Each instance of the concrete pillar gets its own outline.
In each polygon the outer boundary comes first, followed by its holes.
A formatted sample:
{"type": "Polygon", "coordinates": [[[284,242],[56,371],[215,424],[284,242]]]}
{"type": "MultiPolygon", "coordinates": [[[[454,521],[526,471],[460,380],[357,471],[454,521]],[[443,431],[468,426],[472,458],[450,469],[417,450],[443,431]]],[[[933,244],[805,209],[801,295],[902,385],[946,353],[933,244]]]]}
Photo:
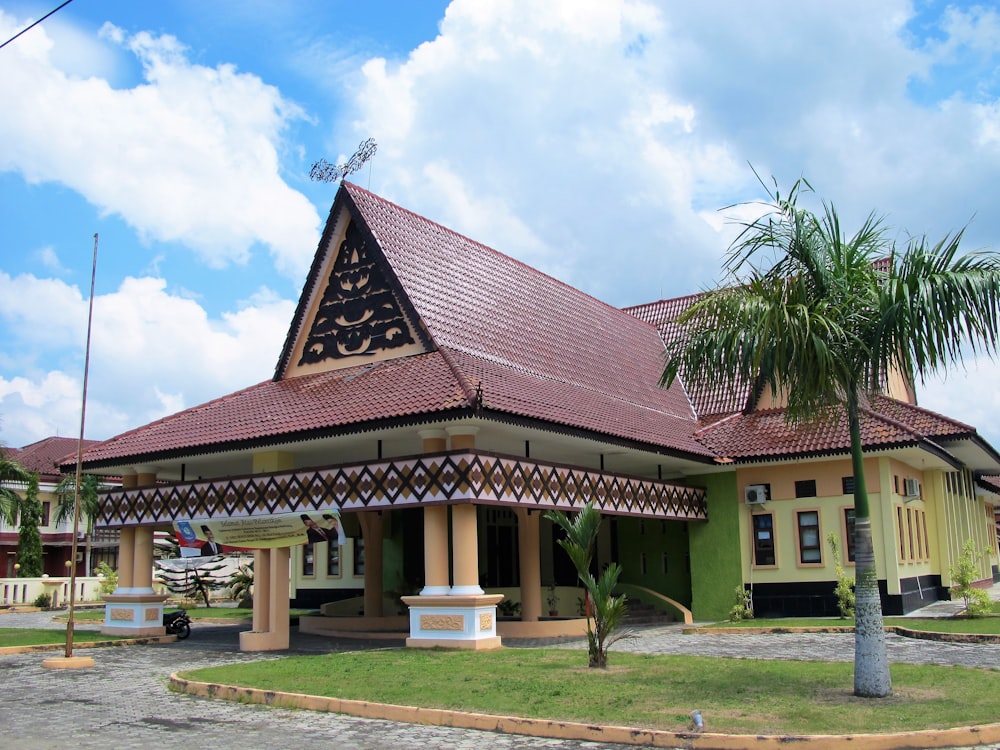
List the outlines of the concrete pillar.
{"type": "Polygon", "coordinates": [[[369,617],[383,617],[383,518],[380,511],[368,511],[358,513],[365,546],[364,601],[364,616],[369,617]]]}
{"type": "Polygon", "coordinates": [[[253,651],[286,650],[289,646],[290,547],[273,548],[255,551],[255,574],[253,630],[240,633],[240,651],[253,651]]]}
{"type": "Polygon", "coordinates": [[[424,543],[425,585],[420,594],[424,596],[435,596],[446,595],[450,592],[449,575],[448,508],[444,506],[425,506],[423,510],[424,522],[424,543]]]}
{"type": "Polygon", "coordinates": [[[133,587],[137,590],[152,592],[153,546],[154,532],[152,527],[139,527],[134,530],[133,587]]]}
{"type": "Polygon", "coordinates": [[[118,569],[119,577],[116,592],[129,591],[133,588],[134,575],[135,541],[136,527],[126,527],[121,529],[120,534],[118,561],[118,569]]]}
{"type": "Polygon", "coordinates": [[[252,627],[254,632],[265,632],[269,625],[270,569],[271,549],[259,549],[254,551],[254,581],[253,604],[253,618],[252,627]]]}
{"type": "MultiPolygon", "coordinates": [[[[476,505],[456,505],[452,509],[452,595],[477,595],[485,593],[479,585],[478,531],[476,505]]],[[[476,436],[480,428],[468,425],[447,427],[451,450],[474,450],[476,445],[476,436]]]]}
{"type": "Polygon", "coordinates": [[[476,436],[479,430],[479,427],[463,426],[451,427],[445,429],[450,438],[450,446],[452,450],[474,450],[476,442],[476,436]]]}
{"type": "Polygon", "coordinates": [[[269,627],[276,649],[287,649],[289,645],[290,575],[289,563],[290,559],[290,547],[272,549],[270,564],[271,589],[269,600],[269,627]]]}
{"type": "MultiPolygon", "coordinates": [[[[102,633],[112,635],[126,635],[136,637],[164,634],[163,620],[163,603],[168,596],[154,593],[152,586],[154,527],[129,527],[122,529],[119,546],[119,585],[115,592],[105,596],[105,619],[101,629],[102,633]]],[[[156,478],[155,467],[137,467],[134,479],[134,488],[155,486],[156,478]]],[[[129,474],[122,484],[133,485],[133,477],[129,474]]]]}
{"type": "Polygon", "coordinates": [[[463,504],[452,507],[452,522],[453,576],[454,584],[450,593],[457,596],[472,595],[480,595],[485,592],[479,585],[479,574],[477,508],[472,504],[463,504]]]}
{"type": "MultiPolygon", "coordinates": [[[[446,506],[425,506],[423,510],[424,520],[425,586],[420,592],[420,596],[430,596],[445,595],[450,592],[449,573],[448,510],[446,506]]],[[[419,431],[423,444],[423,453],[438,453],[447,450],[447,433],[441,429],[428,429],[419,431]]]]}
{"type": "Polygon", "coordinates": [[[517,508],[515,512],[518,520],[518,540],[522,621],[538,621],[542,611],[542,598],[540,564],[540,513],[531,511],[525,508],[517,508]]]}

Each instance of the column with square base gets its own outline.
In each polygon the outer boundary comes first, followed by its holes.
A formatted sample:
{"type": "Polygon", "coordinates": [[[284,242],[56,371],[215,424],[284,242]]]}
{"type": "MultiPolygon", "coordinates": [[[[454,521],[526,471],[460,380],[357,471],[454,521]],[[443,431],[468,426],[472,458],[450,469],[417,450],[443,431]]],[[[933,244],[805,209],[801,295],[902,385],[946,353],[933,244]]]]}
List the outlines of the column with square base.
{"type": "Polygon", "coordinates": [[[402,597],[402,601],[408,606],[410,619],[410,635],[406,640],[406,647],[430,648],[439,647],[479,650],[493,649],[501,647],[501,639],[496,632],[496,606],[503,598],[502,594],[487,595],[412,596],[402,597]]]}

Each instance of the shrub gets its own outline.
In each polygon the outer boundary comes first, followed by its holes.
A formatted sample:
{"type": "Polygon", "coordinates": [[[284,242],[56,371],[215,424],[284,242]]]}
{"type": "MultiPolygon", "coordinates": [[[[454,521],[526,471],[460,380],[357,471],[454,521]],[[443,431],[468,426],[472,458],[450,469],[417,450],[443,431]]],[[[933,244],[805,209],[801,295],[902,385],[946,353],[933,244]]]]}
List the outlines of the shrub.
{"type": "Polygon", "coordinates": [[[855,598],[854,583],[848,575],[846,575],[840,561],[840,553],[838,540],[835,533],[831,532],[827,538],[828,543],[831,548],[833,557],[836,562],[835,573],[837,581],[834,592],[837,602],[839,612],[842,619],[849,619],[854,617],[856,599],[855,598]]]}
{"type": "Polygon", "coordinates": [[[731,622],[739,622],[745,620],[753,619],[754,615],[752,603],[752,591],[741,585],[735,588],[736,604],[731,608],[728,618],[731,622]]]}
{"type": "Polygon", "coordinates": [[[99,585],[99,590],[102,595],[114,593],[118,585],[118,572],[114,569],[106,562],[102,561],[96,568],[96,574],[102,579],[99,585]]]}
{"type": "Polygon", "coordinates": [[[976,553],[974,540],[968,539],[963,547],[963,553],[950,569],[953,584],[951,588],[952,594],[963,599],[966,607],[965,614],[969,617],[976,617],[988,614],[991,610],[991,601],[987,592],[974,586],[974,582],[978,579],[980,574],[978,560],[985,555],[990,554],[988,550],[976,553]]]}
{"type": "Polygon", "coordinates": [[[40,593],[36,598],[33,603],[35,607],[38,607],[43,609],[47,609],[51,607],[51,596],[47,593],[40,593]]]}

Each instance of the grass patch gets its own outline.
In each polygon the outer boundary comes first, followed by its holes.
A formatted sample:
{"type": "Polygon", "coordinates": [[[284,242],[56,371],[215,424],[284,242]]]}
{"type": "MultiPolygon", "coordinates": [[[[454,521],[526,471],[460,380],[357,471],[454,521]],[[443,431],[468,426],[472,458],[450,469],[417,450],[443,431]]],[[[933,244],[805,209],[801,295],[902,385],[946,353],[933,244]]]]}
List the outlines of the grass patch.
{"type": "MultiPolygon", "coordinates": [[[[921,618],[885,617],[883,624],[902,627],[917,631],[972,634],[989,634],[1000,635],[1000,617],[987,616],[975,618],[921,618]]],[[[715,628],[772,628],[778,630],[788,630],[796,628],[813,628],[854,627],[854,619],[824,618],[761,618],[736,622],[722,621],[709,626],[715,628]]]]}
{"type": "MultiPolygon", "coordinates": [[[[13,647],[58,644],[65,643],[66,638],[65,630],[21,628],[0,628],[0,647],[13,647]]],[[[74,629],[73,642],[89,642],[115,640],[122,640],[128,636],[109,636],[96,631],[83,631],[74,629]]]]}
{"type": "Polygon", "coordinates": [[[409,649],[386,650],[306,656],[186,671],[182,677],[193,680],[341,698],[506,715],[682,731],[689,726],[691,709],[702,709],[708,731],[740,733],[847,733],[894,732],[996,722],[996,694],[1000,687],[1000,672],[982,669],[898,664],[891,667],[896,696],[881,701],[853,697],[853,664],[842,663],[753,660],[613,653],[609,670],[587,669],[585,653],[560,649],[503,649],[487,652],[409,649]]]}

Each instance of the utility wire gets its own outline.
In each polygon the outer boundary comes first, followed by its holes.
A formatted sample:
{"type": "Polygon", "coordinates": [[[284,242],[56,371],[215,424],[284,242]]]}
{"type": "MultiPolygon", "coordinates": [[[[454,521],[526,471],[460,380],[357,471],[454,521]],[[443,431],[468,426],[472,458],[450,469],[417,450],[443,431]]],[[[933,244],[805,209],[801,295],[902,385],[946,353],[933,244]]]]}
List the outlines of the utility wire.
{"type": "Polygon", "coordinates": [[[72,0],[66,0],[62,4],[18,33],[0,45],[0,49],[6,46],[25,33],[60,10],[64,7],[72,2],[72,0]]]}

